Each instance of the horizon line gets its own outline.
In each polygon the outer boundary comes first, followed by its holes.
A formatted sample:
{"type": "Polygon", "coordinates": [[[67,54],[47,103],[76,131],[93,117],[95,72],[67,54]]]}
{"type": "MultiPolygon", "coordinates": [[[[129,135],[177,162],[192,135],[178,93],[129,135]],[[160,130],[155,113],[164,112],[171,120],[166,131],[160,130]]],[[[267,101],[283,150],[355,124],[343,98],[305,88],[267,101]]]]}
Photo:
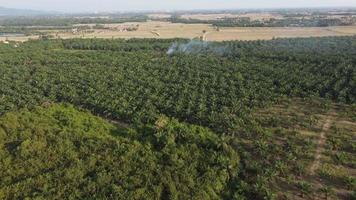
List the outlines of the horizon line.
{"type": "Polygon", "coordinates": [[[168,13],[181,12],[207,11],[228,11],[251,10],[271,10],[292,9],[290,10],[297,9],[340,9],[351,10],[356,9],[356,6],[307,6],[285,7],[252,7],[230,8],[221,8],[217,9],[213,8],[206,8],[184,9],[134,9],[112,10],[98,10],[66,11],[62,10],[42,9],[23,8],[17,7],[6,7],[0,6],[0,8],[22,10],[33,11],[50,13],[52,12],[56,14],[76,14],[99,13],[132,13],[155,12],[164,12],[168,13]]]}

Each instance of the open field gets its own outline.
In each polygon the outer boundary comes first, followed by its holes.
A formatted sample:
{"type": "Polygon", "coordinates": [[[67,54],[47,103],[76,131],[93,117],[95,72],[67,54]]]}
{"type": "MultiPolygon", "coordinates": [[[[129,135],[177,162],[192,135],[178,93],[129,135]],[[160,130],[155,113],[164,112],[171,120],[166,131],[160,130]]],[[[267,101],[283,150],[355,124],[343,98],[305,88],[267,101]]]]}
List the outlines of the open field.
{"type": "MultiPolygon", "coordinates": [[[[274,38],[312,37],[331,36],[345,36],[356,35],[356,26],[345,26],[323,27],[244,27],[222,28],[218,31],[212,26],[207,24],[185,24],[165,22],[159,22],[149,21],[151,22],[135,23],[112,24],[104,26],[111,28],[109,29],[94,29],[92,33],[82,33],[62,32],[58,30],[51,30],[45,31],[54,36],[66,39],[71,38],[150,38],[197,38],[203,35],[203,30],[207,31],[206,40],[211,41],[238,40],[266,40],[274,38]],[[118,31],[119,27],[130,26],[135,26],[139,26],[138,30],[134,31],[118,31]]],[[[6,39],[20,41],[24,41],[30,38],[36,39],[36,36],[28,37],[0,37],[0,41],[6,39]]]]}
{"type": "MultiPolygon", "coordinates": [[[[111,37],[118,38],[173,38],[177,37],[182,38],[193,38],[198,37],[202,35],[202,31],[205,30],[209,32],[214,31],[213,27],[207,24],[183,24],[164,22],[147,22],[143,23],[134,23],[114,24],[106,25],[104,26],[109,27],[112,29],[118,28],[121,26],[139,25],[138,31],[130,31],[122,32],[115,30],[97,30],[93,33],[88,34],[84,34],[84,38],[91,38],[95,37],[102,38],[113,38],[111,37]]],[[[70,33],[58,34],[62,38],[82,37],[81,34],[74,35],[70,33]]]]}
{"type": "Polygon", "coordinates": [[[242,27],[230,28],[221,28],[219,32],[208,32],[207,39],[212,41],[235,40],[266,40],[274,38],[282,38],[305,37],[311,37],[334,36],[347,36],[356,34],[356,26],[337,26],[333,27],[250,27],[246,28],[242,27]]]}
{"type": "Polygon", "coordinates": [[[13,41],[24,42],[30,39],[38,39],[38,36],[24,36],[16,37],[18,36],[13,37],[9,36],[11,37],[4,37],[0,36],[0,41],[4,41],[9,40],[13,41]]]}

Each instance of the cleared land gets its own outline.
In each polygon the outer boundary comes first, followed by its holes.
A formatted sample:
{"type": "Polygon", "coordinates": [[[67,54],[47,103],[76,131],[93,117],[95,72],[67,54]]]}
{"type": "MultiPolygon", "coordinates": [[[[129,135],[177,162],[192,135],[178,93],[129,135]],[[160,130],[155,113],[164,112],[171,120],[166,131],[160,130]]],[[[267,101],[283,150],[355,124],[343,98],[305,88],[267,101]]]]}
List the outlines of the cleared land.
{"type": "Polygon", "coordinates": [[[273,141],[277,141],[275,145],[286,145],[286,138],[292,138],[293,141],[300,141],[297,147],[301,152],[305,152],[307,156],[297,158],[299,164],[298,169],[299,173],[290,174],[278,179],[279,184],[275,185],[276,189],[279,193],[280,199],[295,199],[299,200],[308,199],[313,199],[320,200],[325,199],[325,194],[321,189],[327,187],[332,188],[333,192],[328,199],[346,199],[355,188],[354,182],[356,177],[355,158],[353,147],[356,137],[356,123],[355,119],[354,108],[347,106],[342,106],[335,104],[328,105],[315,101],[307,101],[299,99],[294,99],[291,101],[285,101],[263,111],[258,112],[258,116],[270,122],[274,121],[274,125],[269,124],[263,127],[268,129],[273,133],[271,137],[273,141]],[[306,182],[310,184],[311,189],[308,195],[301,196],[301,190],[297,184],[301,182],[306,182]]]}
{"type": "MultiPolygon", "coordinates": [[[[146,22],[144,23],[132,23],[114,24],[106,25],[104,26],[112,28],[105,31],[105,29],[101,30],[95,30],[93,33],[85,34],[84,35],[85,38],[91,38],[95,37],[102,38],[163,38],[173,38],[177,37],[184,38],[193,38],[201,36],[203,30],[210,31],[214,31],[213,27],[207,24],[183,24],[164,22],[146,22]],[[120,27],[130,26],[132,25],[139,25],[138,30],[134,31],[124,31],[112,30],[115,29],[120,29],[120,27]]],[[[58,35],[62,38],[82,37],[84,34],[78,34],[74,35],[70,33],[61,33],[58,35]]]]}
{"type": "MultiPolygon", "coordinates": [[[[203,30],[207,31],[206,40],[211,41],[238,40],[266,40],[274,38],[310,37],[333,36],[345,36],[356,35],[356,26],[315,27],[244,27],[222,28],[218,31],[212,26],[207,24],[187,24],[150,21],[151,22],[137,23],[129,23],[105,25],[106,27],[110,27],[110,29],[95,29],[90,33],[80,32],[76,33],[70,32],[65,32],[58,30],[48,30],[47,32],[56,37],[65,38],[81,38],[79,37],[88,38],[197,38],[203,36],[203,30]],[[120,27],[131,26],[135,26],[138,25],[138,30],[134,31],[119,31],[120,27]]],[[[38,37],[31,36],[33,37],[0,37],[0,41],[5,39],[20,41],[24,41],[30,38],[34,39],[38,37]]]]}
{"type": "Polygon", "coordinates": [[[253,27],[243,28],[245,27],[239,28],[222,28],[219,32],[215,31],[216,32],[211,32],[207,35],[207,39],[212,41],[235,40],[257,40],[259,39],[266,40],[274,38],[282,38],[305,37],[310,37],[333,36],[343,36],[356,35],[356,26],[336,26],[334,27],[253,27]]]}
{"type": "Polygon", "coordinates": [[[318,141],[318,146],[315,154],[315,158],[313,163],[311,167],[310,174],[313,175],[314,175],[316,170],[318,169],[320,165],[320,161],[321,155],[324,150],[324,146],[326,142],[326,138],[325,133],[326,132],[328,131],[331,125],[331,122],[329,118],[328,118],[323,126],[322,131],[320,134],[318,141]]]}
{"type": "Polygon", "coordinates": [[[8,40],[15,41],[24,42],[30,39],[38,39],[38,36],[10,36],[6,37],[4,36],[0,36],[0,41],[4,41],[8,40]]]}

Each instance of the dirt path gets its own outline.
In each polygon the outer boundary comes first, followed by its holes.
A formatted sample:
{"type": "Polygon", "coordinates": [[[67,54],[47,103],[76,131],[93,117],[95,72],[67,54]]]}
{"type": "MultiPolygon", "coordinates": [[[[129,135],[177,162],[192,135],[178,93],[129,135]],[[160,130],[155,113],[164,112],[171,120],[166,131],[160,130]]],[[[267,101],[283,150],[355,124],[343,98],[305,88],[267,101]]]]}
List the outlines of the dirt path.
{"type": "Polygon", "coordinates": [[[207,39],[208,41],[207,36],[209,32],[205,32],[202,36],[202,40],[205,41],[207,41],[207,39]]]}
{"type": "Polygon", "coordinates": [[[129,124],[121,121],[109,119],[105,119],[108,121],[113,124],[117,125],[124,128],[128,128],[131,126],[129,124]]]}
{"type": "Polygon", "coordinates": [[[329,129],[331,125],[331,121],[330,117],[328,117],[325,122],[322,128],[322,132],[320,134],[318,141],[318,145],[316,150],[315,155],[314,161],[310,169],[310,174],[313,175],[314,175],[316,171],[319,167],[320,165],[320,161],[323,150],[324,152],[324,148],[326,141],[326,133],[329,129]]]}

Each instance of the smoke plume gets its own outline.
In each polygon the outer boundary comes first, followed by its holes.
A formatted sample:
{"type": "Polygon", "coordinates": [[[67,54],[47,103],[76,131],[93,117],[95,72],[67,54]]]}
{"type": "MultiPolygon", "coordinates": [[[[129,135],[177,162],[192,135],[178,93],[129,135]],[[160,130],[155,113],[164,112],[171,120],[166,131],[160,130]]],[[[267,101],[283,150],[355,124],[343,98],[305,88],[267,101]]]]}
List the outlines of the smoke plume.
{"type": "Polygon", "coordinates": [[[178,43],[176,42],[171,45],[167,52],[168,56],[176,53],[193,54],[202,54],[211,53],[221,55],[223,55],[229,52],[228,48],[226,45],[224,46],[220,44],[208,42],[206,41],[192,40],[187,43],[178,43]]]}

